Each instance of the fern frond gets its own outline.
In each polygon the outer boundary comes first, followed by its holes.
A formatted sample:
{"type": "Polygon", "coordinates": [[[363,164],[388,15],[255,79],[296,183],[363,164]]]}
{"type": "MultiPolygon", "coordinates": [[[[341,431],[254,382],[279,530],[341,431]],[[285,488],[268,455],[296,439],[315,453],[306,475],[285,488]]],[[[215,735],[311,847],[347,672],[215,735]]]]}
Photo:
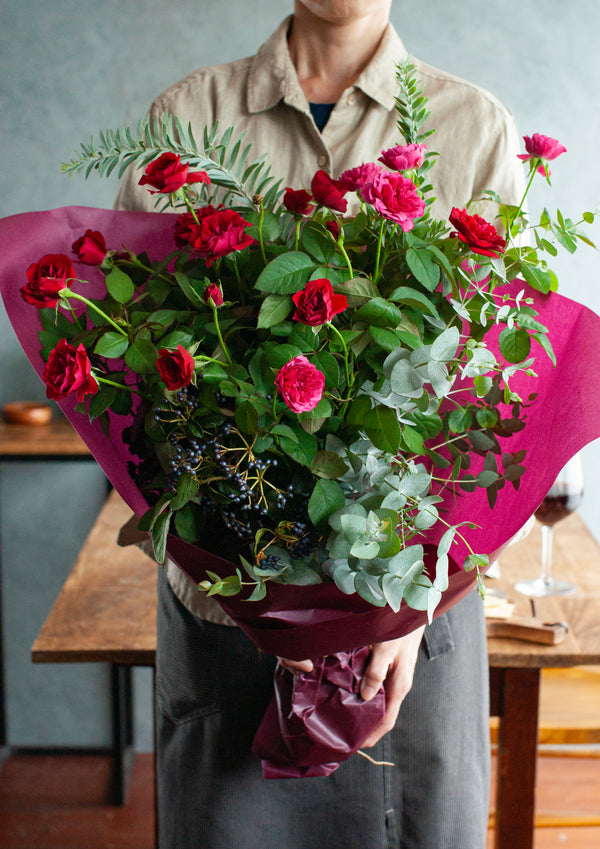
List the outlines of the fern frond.
{"type": "Polygon", "coordinates": [[[97,142],[92,138],[89,144],[81,144],[79,156],[62,165],[62,170],[70,175],[76,173],[84,173],[87,179],[94,172],[102,176],[108,176],[116,170],[120,178],[129,166],[143,167],[166,151],[177,153],[189,165],[206,171],[213,186],[239,197],[248,205],[252,204],[258,177],[261,177],[260,194],[268,192],[277,200],[282,192],[262,156],[248,168],[247,161],[252,145],[243,145],[244,133],[233,141],[234,127],[229,127],[220,135],[217,126],[204,129],[202,149],[196,142],[191,124],[184,125],[178,118],[165,113],[159,118],[147,117],[139,121],[136,128],[121,127],[116,130],[104,130],[99,133],[97,142]]]}

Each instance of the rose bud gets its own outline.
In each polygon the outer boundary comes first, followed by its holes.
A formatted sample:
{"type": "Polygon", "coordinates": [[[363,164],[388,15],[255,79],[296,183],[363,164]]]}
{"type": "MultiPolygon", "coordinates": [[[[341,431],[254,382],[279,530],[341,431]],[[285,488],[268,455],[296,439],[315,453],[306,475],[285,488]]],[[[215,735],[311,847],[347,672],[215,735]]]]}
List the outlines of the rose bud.
{"type": "Polygon", "coordinates": [[[82,402],[86,395],[95,395],[99,388],[98,384],[91,372],[91,365],[84,345],[80,344],[76,347],[62,338],[50,354],[42,376],[46,386],[46,394],[49,399],[62,400],[75,393],[78,402],[82,402]]]}
{"type": "Polygon", "coordinates": [[[291,212],[304,216],[310,213],[313,199],[310,193],[302,189],[298,190],[294,190],[290,188],[286,188],[283,200],[284,206],[291,212]]]}
{"type": "Polygon", "coordinates": [[[345,212],[347,208],[347,200],[343,197],[347,189],[343,188],[323,170],[318,170],[314,176],[311,183],[311,190],[316,202],[335,211],[345,212]]]}
{"type": "Polygon", "coordinates": [[[96,266],[102,264],[107,252],[105,240],[103,236],[99,231],[94,231],[88,228],[82,236],[72,244],[72,250],[78,257],[80,261],[86,264],[96,266]]]}
{"type": "Polygon", "coordinates": [[[310,411],[316,407],[322,397],[325,384],[325,375],[318,369],[303,355],[299,355],[288,362],[278,372],[275,379],[275,385],[279,391],[285,403],[292,412],[298,413],[310,411]]]}
{"type": "Polygon", "coordinates": [[[48,307],[55,307],[60,299],[59,294],[61,290],[70,286],[75,277],[75,273],[70,258],[63,254],[49,254],[42,257],[37,263],[33,263],[26,272],[28,283],[20,289],[23,299],[28,303],[40,309],[48,307]]]}
{"type": "Polygon", "coordinates": [[[214,283],[209,283],[204,290],[203,295],[204,302],[208,305],[212,305],[217,308],[223,305],[224,301],[222,290],[218,284],[214,283]]]}
{"type": "Polygon", "coordinates": [[[341,294],[335,294],[331,283],[327,278],[310,280],[301,291],[295,293],[292,298],[296,308],[293,319],[307,325],[315,327],[330,321],[333,317],[346,309],[348,305],[346,297],[341,294]]]}
{"type": "Polygon", "coordinates": [[[181,162],[180,156],[172,152],[165,152],[147,166],[143,176],[139,181],[139,185],[149,185],[158,191],[149,190],[152,194],[159,193],[174,193],[186,184],[201,182],[207,184],[211,181],[205,171],[189,172],[189,165],[181,162]]]}
{"type": "Polygon", "coordinates": [[[506,245],[505,239],[500,235],[494,226],[478,215],[471,215],[464,209],[453,208],[449,217],[450,222],[456,227],[456,232],[452,235],[457,237],[468,246],[473,252],[481,255],[494,257],[504,252],[506,245]]]}
{"type": "Polygon", "coordinates": [[[178,345],[176,350],[163,348],[159,349],[156,364],[158,370],[161,378],[168,390],[176,390],[188,386],[192,379],[195,369],[195,364],[193,356],[182,345],[178,345]]]}
{"type": "MultiPolygon", "coordinates": [[[[563,153],[567,152],[567,148],[555,139],[541,134],[535,133],[532,137],[524,136],[525,146],[527,153],[516,155],[521,161],[528,161],[534,159],[541,159],[547,161],[553,160],[563,153]]],[[[545,164],[541,164],[537,170],[543,177],[551,173],[545,164]]]]}

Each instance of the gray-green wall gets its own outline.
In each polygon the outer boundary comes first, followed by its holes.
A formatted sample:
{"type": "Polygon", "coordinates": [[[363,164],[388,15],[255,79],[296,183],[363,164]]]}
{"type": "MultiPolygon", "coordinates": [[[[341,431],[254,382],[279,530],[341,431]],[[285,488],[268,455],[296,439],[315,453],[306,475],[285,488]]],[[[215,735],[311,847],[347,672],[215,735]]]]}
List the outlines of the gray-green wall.
{"type": "MultiPolygon", "coordinates": [[[[0,216],[67,205],[111,206],[116,184],[108,181],[69,179],[60,174],[60,163],[70,157],[81,142],[103,128],[136,121],[156,94],[199,65],[226,61],[251,53],[291,9],[291,0],[180,0],[175,4],[148,0],[0,0],[0,216]]],[[[552,193],[539,181],[529,204],[534,212],[549,204],[573,213],[596,208],[600,200],[600,179],[598,175],[600,62],[599,58],[600,6],[595,0],[576,0],[572,2],[516,0],[495,4],[474,0],[431,0],[411,3],[393,0],[392,19],[410,52],[426,61],[487,87],[513,110],[522,134],[543,133],[560,139],[570,152],[554,164],[552,193]]],[[[9,730],[12,745],[99,745],[109,740],[107,671],[94,666],[32,666],[28,657],[31,645],[93,521],[104,494],[104,478],[95,468],[79,464],[50,465],[4,465],[0,470],[0,492],[9,730]]],[[[43,390],[24,358],[3,312],[0,316],[0,404],[18,398],[43,398],[43,390]]],[[[600,261],[593,251],[582,251],[573,260],[556,262],[564,293],[600,311],[600,261]]],[[[600,444],[585,450],[586,495],[581,514],[600,539],[600,444]]],[[[149,674],[137,675],[137,741],[143,749],[151,745],[151,707],[149,674]]],[[[595,227],[594,238],[600,243],[600,228],[595,227]]]]}

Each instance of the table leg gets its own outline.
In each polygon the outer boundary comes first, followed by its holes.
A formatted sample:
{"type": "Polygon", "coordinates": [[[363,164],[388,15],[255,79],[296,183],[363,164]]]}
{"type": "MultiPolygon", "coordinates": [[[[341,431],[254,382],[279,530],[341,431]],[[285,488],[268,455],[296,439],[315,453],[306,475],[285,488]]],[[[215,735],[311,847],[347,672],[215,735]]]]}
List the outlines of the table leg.
{"type": "Polygon", "coordinates": [[[113,732],[113,751],[114,761],[113,784],[113,804],[122,805],[126,804],[129,779],[134,760],[133,701],[132,674],[131,667],[111,663],[112,726],[113,732]]]}
{"type": "Polygon", "coordinates": [[[500,718],[498,739],[495,849],[532,849],[534,835],[535,785],[537,747],[540,670],[529,668],[492,669],[492,711],[500,718]]]}

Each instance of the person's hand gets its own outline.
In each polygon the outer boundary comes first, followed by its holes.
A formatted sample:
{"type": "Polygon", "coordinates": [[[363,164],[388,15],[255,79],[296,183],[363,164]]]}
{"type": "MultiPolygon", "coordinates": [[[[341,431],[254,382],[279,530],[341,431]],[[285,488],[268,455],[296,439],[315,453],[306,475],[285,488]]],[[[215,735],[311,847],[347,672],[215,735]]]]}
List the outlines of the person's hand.
{"type": "Polygon", "coordinates": [[[300,672],[310,673],[313,668],[313,664],[312,660],[296,661],[280,657],[277,657],[279,664],[294,675],[300,672]]]}
{"type": "Polygon", "coordinates": [[[361,684],[360,693],[365,702],[372,699],[383,684],[386,695],[386,711],[381,721],[363,743],[363,747],[371,747],[394,726],[401,704],[411,688],[420,644],[423,636],[424,626],[401,638],[372,645],[371,657],[361,684]]]}

